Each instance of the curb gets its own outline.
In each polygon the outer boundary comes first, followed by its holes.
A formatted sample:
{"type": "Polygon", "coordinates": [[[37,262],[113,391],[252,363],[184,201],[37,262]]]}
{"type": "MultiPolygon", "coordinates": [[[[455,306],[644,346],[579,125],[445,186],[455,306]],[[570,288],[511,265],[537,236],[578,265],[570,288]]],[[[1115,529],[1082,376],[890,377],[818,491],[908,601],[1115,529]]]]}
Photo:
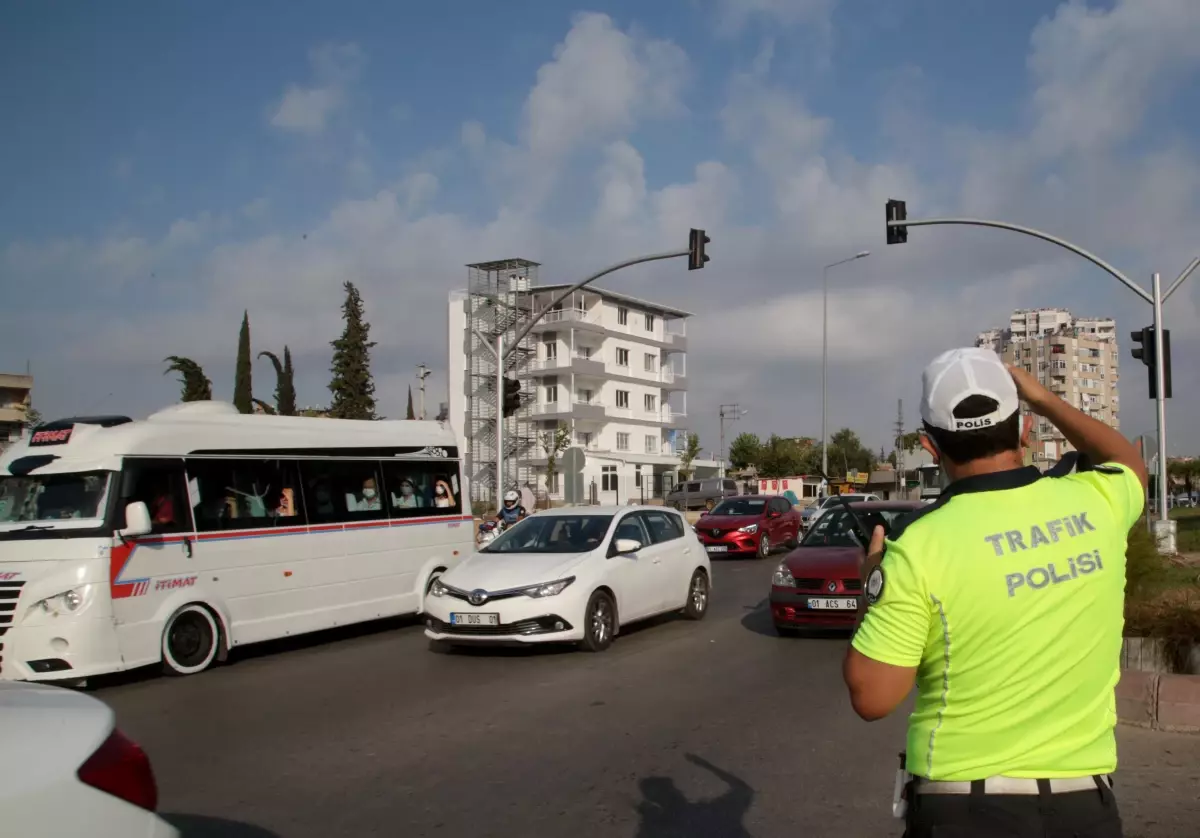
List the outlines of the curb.
{"type": "Polygon", "coordinates": [[[1171,674],[1124,670],[1115,689],[1117,716],[1120,722],[1140,727],[1176,732],[1200,733],[1200,676],[1171,674]]]}

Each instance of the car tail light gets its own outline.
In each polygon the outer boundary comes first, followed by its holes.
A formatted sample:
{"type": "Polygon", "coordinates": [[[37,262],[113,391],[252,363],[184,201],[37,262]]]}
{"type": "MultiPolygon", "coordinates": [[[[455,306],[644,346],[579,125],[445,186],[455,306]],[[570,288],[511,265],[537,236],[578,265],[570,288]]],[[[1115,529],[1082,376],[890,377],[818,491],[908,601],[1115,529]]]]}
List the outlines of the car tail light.
{"type": "Polygon", "coordinates": [[[101,746],[78,770],[77,776],[85,784],[147,810],[155,812],[158,802],[157,786],[149,760],[143,749],[115,729],[101,746]]]}

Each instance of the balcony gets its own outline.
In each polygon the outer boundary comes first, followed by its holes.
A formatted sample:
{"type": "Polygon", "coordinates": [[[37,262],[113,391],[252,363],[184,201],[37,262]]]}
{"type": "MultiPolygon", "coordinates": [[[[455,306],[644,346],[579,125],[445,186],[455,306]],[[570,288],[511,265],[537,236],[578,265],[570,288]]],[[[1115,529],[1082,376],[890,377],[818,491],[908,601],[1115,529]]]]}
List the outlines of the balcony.
{"type": "Polygon", "coordinates": [[[586,310],[571,308],[564,309],[548,312],[533,328],[533,332],[550,331],[572,328],[586,328],[593,331],[603,331],[603,327],[599,313],[590,313],[586,310]]]}
{"type": "Polygon", "coordinates": [[[595,401],[590,402],[582,401],[569,402],[563,401],[532,404],[533,419],[544,420],[559,418],[564,419],[572,418],[579,420],[603,421],[606,417],[605,407],[602,403],[595,401]]]}
{"type": "Polygon", "coordinates": [[[528,368],[528,374],[535,376],[574,373],[582,375],[605,376],[605,366],[599,359],[586,357],[579,355],[573,356],[563,356],[536,361],[530,364],[528,368]]]}

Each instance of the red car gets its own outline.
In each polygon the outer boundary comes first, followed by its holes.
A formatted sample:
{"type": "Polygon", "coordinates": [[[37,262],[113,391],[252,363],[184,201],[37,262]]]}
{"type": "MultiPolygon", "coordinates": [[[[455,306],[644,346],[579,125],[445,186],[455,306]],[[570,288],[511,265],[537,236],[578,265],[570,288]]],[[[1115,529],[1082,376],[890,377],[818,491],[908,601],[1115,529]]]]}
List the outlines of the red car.
{"type": "MultiPolygon", "coordinates": [[[[799,546],[786,556],[775,572],[769,599],[775,628],[780,635],[792,634],[802,629],[854,629],[862,584],[860,570],[865,548],[850,512],[843,506],[835,506],[821,516],[804,537],[799,546]]],[[[869,533],[881,523],[889,532],[894,521],[927,506],[919,501],[852,502],[851,507],[869,533]]]]}
{"type": "Polygon", "coordinates": [[[785,497],[750,495],[725,499],[710,511],[702,514],[693,528],[710,556],[729,555],[753,555],[763,559],[778,545],[796,546],[801,532],[801,515],[785,497]]]}

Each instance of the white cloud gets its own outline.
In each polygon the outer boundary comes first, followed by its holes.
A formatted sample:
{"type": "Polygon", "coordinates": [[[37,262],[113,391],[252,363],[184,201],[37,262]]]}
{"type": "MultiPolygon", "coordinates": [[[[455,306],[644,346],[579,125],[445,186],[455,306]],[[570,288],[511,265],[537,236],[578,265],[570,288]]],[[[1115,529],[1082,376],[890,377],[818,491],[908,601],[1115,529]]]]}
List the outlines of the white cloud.
{"type": "Polygon", "coordinates": [[[722,25],[734,29],[739,29],[751,20],[758,19],[769,25],[793,26],[807,24],[823,27],[827,26],[837,0],[718,0],[718,13],[722,25]]]}
{"type": "Polygon", "coordinates": [[[271,109],[269,120],[271,125],[282,130],[313,135],[323,132],[333,115],[346,104],[348,88],[357,79],[365,60],[362,50],[355,44],[333,44],[315,48],[309,55],[316,83],[309,86],[294,84],[288,86],[279,102],[271,109]]]}

